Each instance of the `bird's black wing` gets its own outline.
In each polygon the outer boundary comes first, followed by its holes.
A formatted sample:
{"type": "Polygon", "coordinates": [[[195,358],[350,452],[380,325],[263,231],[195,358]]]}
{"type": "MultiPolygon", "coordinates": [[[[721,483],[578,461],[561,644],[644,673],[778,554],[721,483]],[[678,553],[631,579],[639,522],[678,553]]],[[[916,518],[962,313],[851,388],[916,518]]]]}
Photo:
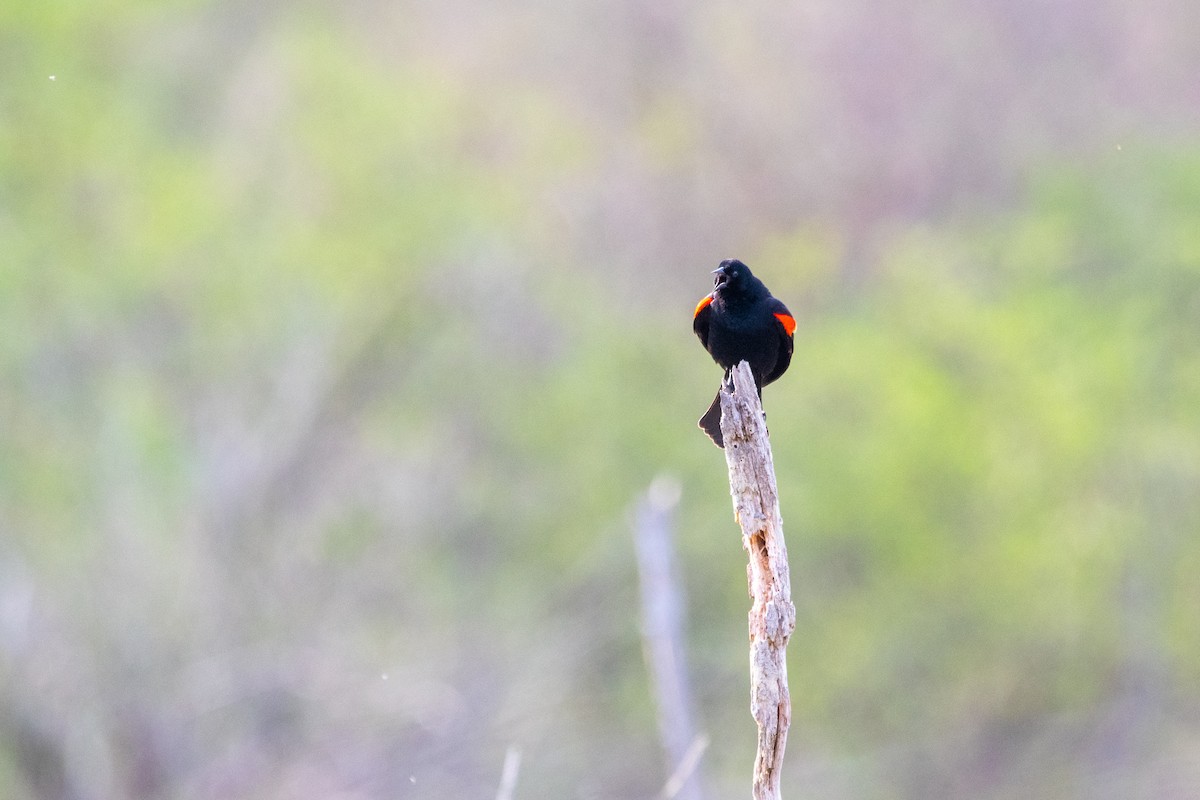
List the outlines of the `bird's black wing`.
{"type": "Polygon", "coordinates": [[[711,306],[714,297],[710,294],[703,298],[697,305],[694,314],[693,329],[704,347],[708,348],[709,329],[713,312],[711,306]]]}
{"type": "Polygon", "coordinates": [[[771,383],[778,378],[788,369],[793,352],[794,342],[795,319],[785,305],[777,299],[772,297],[769,304],[769,309],[776,321],[776,327],[780,340],[779,354],[774,367],[764,380],[763,384],[771,383]]]}

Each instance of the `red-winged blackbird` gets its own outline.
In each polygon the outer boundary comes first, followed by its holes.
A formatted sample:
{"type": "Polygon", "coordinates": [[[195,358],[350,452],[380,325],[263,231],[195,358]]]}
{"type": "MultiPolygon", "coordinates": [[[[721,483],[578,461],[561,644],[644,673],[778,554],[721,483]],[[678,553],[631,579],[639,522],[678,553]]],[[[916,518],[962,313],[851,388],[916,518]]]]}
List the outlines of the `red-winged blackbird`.
{"type": "MultiPolygon", "coordinates": [[[[693,329],[705,348],[725,371],[724,382],[729,383],[731,369],[742,361],[748,361],[761,398],[762,388],[780,377],[788,369],[793,351],[794,318],[782,302],[773,297],[765,285],[739,260],[724,260],[714,272],[714,290],[697,304],[694,314],[693,329]]],[[[720,391],[698,424],[718,447],[722,447],[720,391]]]]}

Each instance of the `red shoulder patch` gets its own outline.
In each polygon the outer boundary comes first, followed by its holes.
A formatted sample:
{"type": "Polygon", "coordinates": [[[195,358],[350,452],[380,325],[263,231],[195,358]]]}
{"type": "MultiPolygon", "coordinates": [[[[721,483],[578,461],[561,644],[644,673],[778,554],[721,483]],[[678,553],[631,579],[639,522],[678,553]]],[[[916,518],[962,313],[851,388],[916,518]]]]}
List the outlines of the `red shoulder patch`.
{"type": "Polygon", "coordinates": [[[793,336],[796,325],[796,323],[793,317],[787,314],[781,313],[773,314],[780,322],[783,326],[787,335],[789,336],[793,336]]]}
{"type": "Polygon", "coordinates": [[[694,317],[698,315],[702,310],[713,302],[713,296],[710,294],[701,299],[697,305],[694,312],[694,317]]]}

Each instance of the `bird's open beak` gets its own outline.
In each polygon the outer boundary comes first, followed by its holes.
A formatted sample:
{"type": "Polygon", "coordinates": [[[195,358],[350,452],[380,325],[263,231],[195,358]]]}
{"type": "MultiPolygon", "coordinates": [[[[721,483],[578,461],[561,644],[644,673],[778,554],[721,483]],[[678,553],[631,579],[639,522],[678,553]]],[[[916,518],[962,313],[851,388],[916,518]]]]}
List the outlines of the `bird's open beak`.
{"type": "Polygon", "coordinates": [[[728,281],[728,275],[724,267],[720,267],[712,271],[714,278],[714,289],[718,289],[724,286],[728,281]]]}

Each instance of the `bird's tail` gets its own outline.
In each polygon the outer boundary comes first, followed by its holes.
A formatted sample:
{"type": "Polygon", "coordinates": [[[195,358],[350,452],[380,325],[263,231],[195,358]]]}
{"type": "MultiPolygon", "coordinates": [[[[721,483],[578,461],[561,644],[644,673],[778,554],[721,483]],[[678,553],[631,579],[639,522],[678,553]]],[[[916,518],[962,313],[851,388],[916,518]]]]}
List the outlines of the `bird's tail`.
{"type": "Polygon", "coordinates": [[[724,448],[721,426],[721,413],[720,392],[719,390],[713,402],[698,422],[699,426],[719,448],[724,448]]]}

